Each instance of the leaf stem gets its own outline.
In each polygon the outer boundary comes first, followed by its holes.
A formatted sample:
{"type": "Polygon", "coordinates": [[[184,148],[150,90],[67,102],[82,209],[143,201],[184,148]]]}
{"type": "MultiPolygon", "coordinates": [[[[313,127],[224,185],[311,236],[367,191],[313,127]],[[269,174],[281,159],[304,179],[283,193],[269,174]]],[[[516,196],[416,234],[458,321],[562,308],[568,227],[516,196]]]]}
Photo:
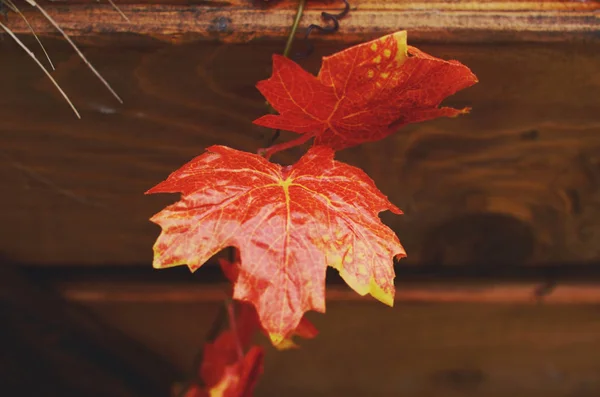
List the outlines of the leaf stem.
{"type": "MultiPolygon", "coordinates": [[[[296,15],[289,34],[287,40],[284,50],[282,55],[289,58],[293,42],[306,4],[306,0],[299,0],[297,11],[296,15]]],[[[267,146],[268,147],[272,146],[279,137],[281,132],[278,128],[273,134],[268,143],[267,146]]],[[[277,112],[267,101],[266,103],[269,114],[276,114],[277,112]]]]}
{"type": "Polygon", "coordinates": [[[283,53],[283,57],[288,57],[291,50],[292,46],[299,24],[300,20],[301,20],[306,3],[306,0],[299,0],[297,12],[289,35],[283,53]]]}
{"type": "Polygon", "coordinates": [[[285,142],[278,144],[273,145],[267,148],[263,148],[258,150],[258,154],[264,157],[269,160],[272,155],[278,152],[298,146],[303,144],[315,136],[315,133],[304,133],[298,138],[291,141],[285,142]]]}

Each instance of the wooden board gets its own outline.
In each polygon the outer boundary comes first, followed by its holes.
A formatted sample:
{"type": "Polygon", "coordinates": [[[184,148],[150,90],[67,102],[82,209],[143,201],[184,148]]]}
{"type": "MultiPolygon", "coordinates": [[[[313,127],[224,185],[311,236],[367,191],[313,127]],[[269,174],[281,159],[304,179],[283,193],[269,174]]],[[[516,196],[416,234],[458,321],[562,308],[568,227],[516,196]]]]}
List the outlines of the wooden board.
{"type": "MultiPolygon", "coordinates": [[[[173,195],[143,196],[143,192],[211,145],[218,143],[253,152],[263,146],[272,132],[252,125],[251,121],[265,113],[264,101],[253,85],[270,74],[270,54],[281,51],[281,42],[232,45],[198,42],[181,46],[148,41],[132,48],[127,44],[84,48],[85,52],[126,101],[124,105],[117,104],[64,43],[53,39],[46,41],[57,65],[56,77],[82,112],[83,120],[77,120],[34,64],[11,41],[0,42],[0,51],[9,62],[0,62],[0,132],[1,142],[0,251],[12,260],[33,264],[150,264],[152,254],[151,247],[160,230],[147,219],[177,197],[173,195]]],[[[363,167],[387,196],[407,214],[398,217],[384,212],[383,220],[396,230],[409,255],[403,264],[430,263],[442,265],[571,262],[596,262],[600,260],[600,116],[598,112],[600,87],[600,44],[521,44],[505,45],[421,45],[422,49],[442,58],[462,60],[478,75],[481,83],[448,99],[445,104],[458,107],[473,106],[472,114],[453,119],[443,119],[410,126],[388,139],[339,152],[337,159],[363,167]]],[[[315,55],[301,63],[310,71],[318,70],[320,57],[347,45],[321,43],[315,55]]],[[[290,164],[303,153],[301,148],[283,153],[273,159],[290,164]]]]}
{"type": "MultiPolygon", "coordinates": [[[[598,315],[599,288],[597,283],[561,283],[542,299],[535,299],[537,284],[509,282],[449,282],[423,283],[401,280],[396,303],[393,309],[372,300],[360,299],[346,287],[329,286],[326,315],[308,313],[320,332],[316,340],[302,341],[300,350],[278,352],[267,346],[265,373],[258,385],[256,396],[350,396],[465,397],[476,395],[499,397],[511,396],[592,397],[600,391],[597,375],[600,365],[600,321],[598,315]]],[[[101,272],[84,283],[82,275],[92,276],[92,272],[80,270],[67,277],[54,270],[28,269],[29,278],[46,280],[72,305],[89,310],[94,318],[151,350],[182,373],[191,371],[193,362],[223,302],[226,286],[187,282],[172,283],[124,282],[132,275],[101,272]]],[[[5,276],[13,289],[22,287],[5,276]]],[[[256,341],[268,346],[264,336],[256,341]]],[[[35,302],[33,294],[26,301],[35,302]]],[[[164,271],[167,279],[171,271],[164,271]]]]}
{"type": "MultiPolygon", "coordinates": [[[[600,8],[598,1],[513,1],[468,1],[350,0],[351,12],[342,24],[343,40],[363,40],[389,31],[408,29],[417,40],[465,42],[597,40],[600,23],[597,13],[600,8]]],[[[71,35],[97,36],[97,32],[110,33],[137,33],[169,41],[185,41],[198,38],[234,42],[243,42],[263,38],[282,38],[288,34],[298,4],[297,0],[266,1],[262,0],[199,1],[187,2],[176,0],[150,1],[144,0],[116,1],[129,20],[124,19],[109,5],[83,1],[69,2],[68,6],[42,2],[56,21],[71,35]]],[[[301,23],[302,30],[312,23],[321,24],[321,12],[337,13],[344,8],[342,1],[318,1],[310,0],[301,23]]],[[[55,31],[34,9],[24,6],[27,16],[36,30],[44,35],[55,31]]],[[[28,32],[28,28],[20,18],[11,18],[9,27],[20,33],[28,32]]],[[[321,39],[338,39],[335,35],[321,36],[321,39]]]]}
{"type": "MultiPolygon", "coordinates": [[[[600,320],[597,306],[575,305],[463,304],[400,304],[392,309],[377,303],[329,302],[326,315],[310,316],[321,333],[316,339],[302,342],[302,349],[280,353],[268,347],[264,375],[258,385],[256,396],[346,396],[465,397],[477,395],[493,397],[529,397],[534,396],[557,397],[593,397],[600,394],[600,383],[597,375],[600,370],[600,320]]],[[[96,313],[132,337],[154,348],[159,353],[184,369],[190,368],[194,356],[218,309],[218,303],[96,303],[88,306],[96,313]]]]}
{"type": "Polygon", "coordinates": [[[0,389],[2,395],[63,397],[74,396],[105,397],[163,397],[168,394],[172,381],[181,375],[169,364],[135,341],[116,331],[81,306],[64,301],[57,293],[30,281],[22,273],[22,269],[13,267],[0,258],[0,315],[2,326],[0,333],[0,389]]]}

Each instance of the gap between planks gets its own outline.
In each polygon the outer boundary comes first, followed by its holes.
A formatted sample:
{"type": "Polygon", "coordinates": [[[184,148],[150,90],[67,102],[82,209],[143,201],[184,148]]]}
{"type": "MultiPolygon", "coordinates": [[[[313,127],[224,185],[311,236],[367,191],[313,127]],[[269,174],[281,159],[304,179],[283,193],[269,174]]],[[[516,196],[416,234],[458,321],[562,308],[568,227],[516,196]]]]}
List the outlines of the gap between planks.
{"type": "MultiPolygon", "coordinates": [[[[539,283],[489,283],[485,284],[467,283],[443,283],[439,282],[416,285],[401,285],[396,288],[395,302],[465,303],[499,303],[532,304],[544,303],[551,304],[600,304],[600,283],[563,283],[549,288],[542,294],[537,293],[545,286],[539,283]]],[[[231,286],[225,282],[211,285],[139,283],[106,283],[80,282],[78,283],[62,283],[57,286],[58,290],[67,301],[82,303],[185,303],[223,301],[227,296],[231,286]]],[[[327,286],[327,300],[342,302],[376,301],[370,297],[362,297],[345,286],[327,286]]]]}

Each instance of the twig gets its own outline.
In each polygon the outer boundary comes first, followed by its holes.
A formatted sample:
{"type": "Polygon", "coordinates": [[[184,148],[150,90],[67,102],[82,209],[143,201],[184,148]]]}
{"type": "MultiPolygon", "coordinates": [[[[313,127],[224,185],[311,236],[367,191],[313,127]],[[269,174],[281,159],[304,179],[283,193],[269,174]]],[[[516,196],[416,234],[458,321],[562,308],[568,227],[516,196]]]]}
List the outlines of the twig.
{"type": "Polygon", "coordinates": [[[333,22],[333,25],[324,27],[314,24],[309,25],[306,32],[304,40],[308,49],[304,53],[300,53],[296,54],[296,59],[302,59],[307,57],[313,52],[314,48],[312,44],[310,43],[309,38],[310,35],[313,30],[317,30],[322,33],[329,34],[334,33],[338,31],[340,26],[339,24],[339,20],[346,16],[350,10],[350,5],[348,0],[343,0],[345,7],[343,11],[337,14],[333,14],[325,12],[322,12],[321,16],[326,22],[331,21],[333,22]]]}

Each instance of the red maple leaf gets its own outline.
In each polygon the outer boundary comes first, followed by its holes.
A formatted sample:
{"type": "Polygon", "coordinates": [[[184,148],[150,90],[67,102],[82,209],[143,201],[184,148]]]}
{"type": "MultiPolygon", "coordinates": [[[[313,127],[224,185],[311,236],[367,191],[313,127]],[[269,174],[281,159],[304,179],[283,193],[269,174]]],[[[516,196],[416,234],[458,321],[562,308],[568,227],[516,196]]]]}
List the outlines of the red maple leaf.
{"type": "Polygon", "coordinates": [[[336,268],[344,280],[361,295],[370,294],[388,305],[393,305],[394,287],[393,257],[401,258],[406,254],[395,234],[379,220],[378,213],[385,210],[401,213],[376,187],[372,180],[361,169],[333,160],[333,149],[322,146],[313,147],[294,166],[284,167],[270,162],[261,156],[221,146],[212,146],[204,153],[170,175],[167,180],[150,189],[147,193],[182,192],[181,200],[158,213],[150,219],[162,227],[162,231],[154,246],[154,268],[162,268],[185,264],[193,271],[226,246],[234,246],[240,250],[241,261],[233,295],[234,299],[251,302],[256,308],[262,325],[275,345],[290,336],[298,326],[307,310],[325,311],[325,277],[327,265],[336,268]]]}
{"type": "Polygon", "coordinates": [[[347,49],[324,58],[318,77],[314,76],[289,59],[278,55],[273,55],[273,73],[271,77],[258,83],[257,87],[279,115],[266,115],[254,121],[257,125],[304,134],[296,140],[272,146],[265,150],[267,157],[278,151],[299,145],[314,137],[316,145],[325,145],[338,150],[366,142],[379,140],[393,133],[403,125],[432,119],[444,116],[450,117],[468,112],[468,107],[461,110],[439,106],[443,99],[477,82],[477,78],[468,68],[457,61],[446,61],[431,56],[413,47],[407,46],[405,31],[401,31],[347,49]]]}
{"type": "Polygon", "coordinates": [[[252,336],[258,327],[255,310],[250,305],[240,305],[237,313],[232,313],[233,305],[229,303],[228,308],[230,315],[230,329],[223,332],[212,342],[205,345],[203,351],[203,359],[199,371],[199,375],[203,385],[192,385],[186,392],[185,397],[250,397],[254,387],[263,369],[264,350],[258,346],[250,346],[252,336]]]}

